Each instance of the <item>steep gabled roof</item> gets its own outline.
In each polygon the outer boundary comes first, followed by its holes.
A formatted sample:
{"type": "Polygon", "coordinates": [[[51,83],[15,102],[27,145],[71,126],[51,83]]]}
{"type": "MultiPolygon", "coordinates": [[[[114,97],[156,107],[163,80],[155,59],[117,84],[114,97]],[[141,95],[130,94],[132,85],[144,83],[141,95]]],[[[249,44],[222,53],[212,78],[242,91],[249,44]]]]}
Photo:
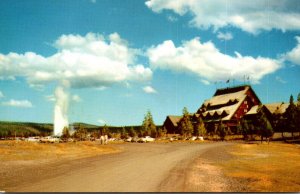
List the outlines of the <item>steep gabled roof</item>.
{"type": "Polygon", "coordinates": [[[290,103],[286,103],[283,102],[279,103],[275,103],[265,104],[266,108],[273,114],[281,114],[285,113],[287,108],[288,108],[289,104],[290,103]]]}
{"type": "Polygon", "coordinates": [[[178,123],[182,117],[183,116],[179,116],[169,115],[166,117],[169,118],[172,123],[174,127],[177,127],[178,123]]]}
{"type": "Polygon", "coordinates": [[[210,118],[208,117],[213,117],[213,116],[221,118],[221,120],[230,120],[236,112],[246,98],[247,96],[248,91],[251,90],[254,95],[256,96],[254,92],[251,88],[250,86],[246,85],[244,86],[240,86],[232,88],[218,89],[215,94],[212,98],[207,100],[203,103],[202,108],[197,112],[201,112],[203,117],[210,118]]]}
{"type": "Polygon", "coordinates": [[[250,115],[257,114],[259,109],[259,105],[256,105],[252,107],[246,114],[246,115],[250,115]]]}
{"type": "Polygon", "coordinates": [[[232,103],[237,102],[238,102],[245,97],[246,97],[245,90],[244,90],[236,92],[214,96],[210,99],[206,100],[205,99],[204,106],[213,106],[226,104],[232,102],[232,103]]]}

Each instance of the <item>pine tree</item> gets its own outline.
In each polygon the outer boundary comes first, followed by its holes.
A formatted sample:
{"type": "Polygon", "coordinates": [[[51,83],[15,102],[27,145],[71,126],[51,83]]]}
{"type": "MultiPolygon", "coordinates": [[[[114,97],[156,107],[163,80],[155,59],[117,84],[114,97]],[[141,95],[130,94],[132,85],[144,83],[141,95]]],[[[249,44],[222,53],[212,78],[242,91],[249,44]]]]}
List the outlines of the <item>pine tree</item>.
{"type": "Polygon", "coordinates": [[[248,136],[250,133],[250,128],[248,124],[247,120],[243,119],[242,118],[238,125],[238,133],[243,135],[244,140],[248,140],[248,136]]]}
{"type": "Polygon", "coordinates": [[[189,113],[186,107],[184,107],[183,111],[183,115],[180,121],[179,122],[178,126],[180,134],[185,138],[186,137],[188,137],[192,135],[193,133],[193,129],[194,131],[193,127],[189,113]]]}
{"type": "Polygon", "coordinates": [[[64,127],[63,129],[61,138],[66,139],[70,138],[70,134],[69,129],[68,127],[64,127]]]}
{"type": "Polygon", "coordinates": [[[156,130],[156,126],[153,120],[152,114],[151,114],[150,110],[148,110],[146,115],[145,116],[141,127],[143,135],[145,136],[147,135],[151,135],[152,137],[156,137],[157,132],[156,130]]]}
{"type": "Polygon", "coordinates": [[[297,101],[296,110],[297,111],[296,118],[296,125],[298,128],[298,132],[300,132],[300,92],[297,97],[297,101]]]}
{"type": "Polygon", "coordinates": [[[287,109],[286,110],[285,114],[286,118],[286,125],[290,133],[291,132],[292,134],[293,139],[294,137],[294,132],[296,131],[297,125],[297,107],[295,106],[293,97],[291,94],[290,99],[290,103],[287,109]]]}
{"type": "Polygon", "coordinates": [[[128,135],[125,128],[126,127],[122,127],[121,134],[121,139],[123,139],[127,138],[128,135]]]}
{"type": "Polygon", "coordinates": [[[85,140],[87,135],[87,130],[81,125],[79,125],[79,127],[75,133],[74,132],[73,137],[80,140],[81,141],[85,140]]]}
{"type": "Polygon", "coordinates": [[[261,142],[262,142],[264,137],[268,138],[272,136],[274,132],[271,124],[267,118],[262,108],[262,106],[260,106],[258,110],[258,113],[257,126],[256,126],[258,133],[261,137],[261,142]]]}
{"type": "Polygon", "coordinates": [[[201,117],[200,116],[196,118],[196,122],[194,131],[194,135],[197,136],[202,136],[206,135],[207,131],[205,127],[204,123],[201,117]]]}
{"type": "Polygon", "coordinates": [[[133,127],[132,126],[129,130],[129,134],[128,132],[129,136],[134,137],[138,136],[137,135],[133,127]]]}
{"type": "Polygon", "coordinates": [[[221,140],[224,141],[227,134],[227,132],[226,128],[222,122],[222,121],[221,119],[217,129],[217,133],[221,140]]]}

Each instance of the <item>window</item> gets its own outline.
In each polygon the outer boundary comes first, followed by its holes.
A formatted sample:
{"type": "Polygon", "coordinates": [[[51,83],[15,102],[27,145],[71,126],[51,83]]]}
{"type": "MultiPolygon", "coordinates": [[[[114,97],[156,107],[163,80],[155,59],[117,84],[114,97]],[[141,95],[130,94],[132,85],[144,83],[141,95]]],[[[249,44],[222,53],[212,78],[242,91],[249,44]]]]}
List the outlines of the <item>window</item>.
{"type": "Polygon", "coordinates": [[[244,113],[247,113],[247,109],[244,109],[244,113]]]}
{"type": "Polygon", "coordinates": [[[247,103],[247,101],[244,101],[245,106],[247,103]]]}

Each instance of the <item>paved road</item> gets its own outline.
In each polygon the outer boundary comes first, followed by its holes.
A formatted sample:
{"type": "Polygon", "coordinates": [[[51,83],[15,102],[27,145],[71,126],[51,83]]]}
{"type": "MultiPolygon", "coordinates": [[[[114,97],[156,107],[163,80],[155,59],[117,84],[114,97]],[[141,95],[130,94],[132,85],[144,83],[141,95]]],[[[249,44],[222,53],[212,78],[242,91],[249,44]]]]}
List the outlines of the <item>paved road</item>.
{"type": "Polygon", "coordinates": [[[34,170],[32,179],[22,183],[16,184],[18,186],[10,188],[8,191],[63,191],[76,191],[78,192],[83,191],[124,192],[128,191],[137,192],[144,191],[148,192],[165,191],[181,191],[180,186],[184,180],[184,172],[181,171],[186,168],[197,158],[210,149],[216,148],[220,146],[228,145],[228,143],[208,143],[203,144],[175,143],[162,144],[154,143],[141,144],[135,143],[126,143],[128,144],[113,145],[119,147],[125,151],[118,154],[104,155],[86,159],[73,161],[66,164],[59,164],[48,169],[50,176],[40,175],[35,175],[34,170]],[[176,169],[181,169],[180,173],[176,173],[176,169]]]}

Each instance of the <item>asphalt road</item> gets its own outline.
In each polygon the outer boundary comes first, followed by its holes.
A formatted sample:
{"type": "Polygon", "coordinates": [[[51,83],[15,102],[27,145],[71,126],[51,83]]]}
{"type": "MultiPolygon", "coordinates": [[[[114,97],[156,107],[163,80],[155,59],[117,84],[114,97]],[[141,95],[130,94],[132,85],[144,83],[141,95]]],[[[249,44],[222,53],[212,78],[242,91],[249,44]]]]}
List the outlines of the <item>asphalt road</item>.
{"type": "Polygon", "coordinates": [[[122,153],[105,155],[86,159],[76,160],[66,163],[60,163],[45,169],[40,173],[32,171],[27,180],[21,183],[17,183],[6,191],[49,192],[62,191],[73,192],[90,191],[113,192],[144,192],[171,191],[186,191],[182,187],[186,177],[185,169],[189,167],[195,159],[201,157],[201,154],[206,153],[210,149],[216,149],[221,146],[230,145],[227,143],[206,143],[202,144],[180,143],[169,143],[165,144],[155,143],[148,143],[144,144],[134,143],[114,145],[124,150],[122,153]]]}

